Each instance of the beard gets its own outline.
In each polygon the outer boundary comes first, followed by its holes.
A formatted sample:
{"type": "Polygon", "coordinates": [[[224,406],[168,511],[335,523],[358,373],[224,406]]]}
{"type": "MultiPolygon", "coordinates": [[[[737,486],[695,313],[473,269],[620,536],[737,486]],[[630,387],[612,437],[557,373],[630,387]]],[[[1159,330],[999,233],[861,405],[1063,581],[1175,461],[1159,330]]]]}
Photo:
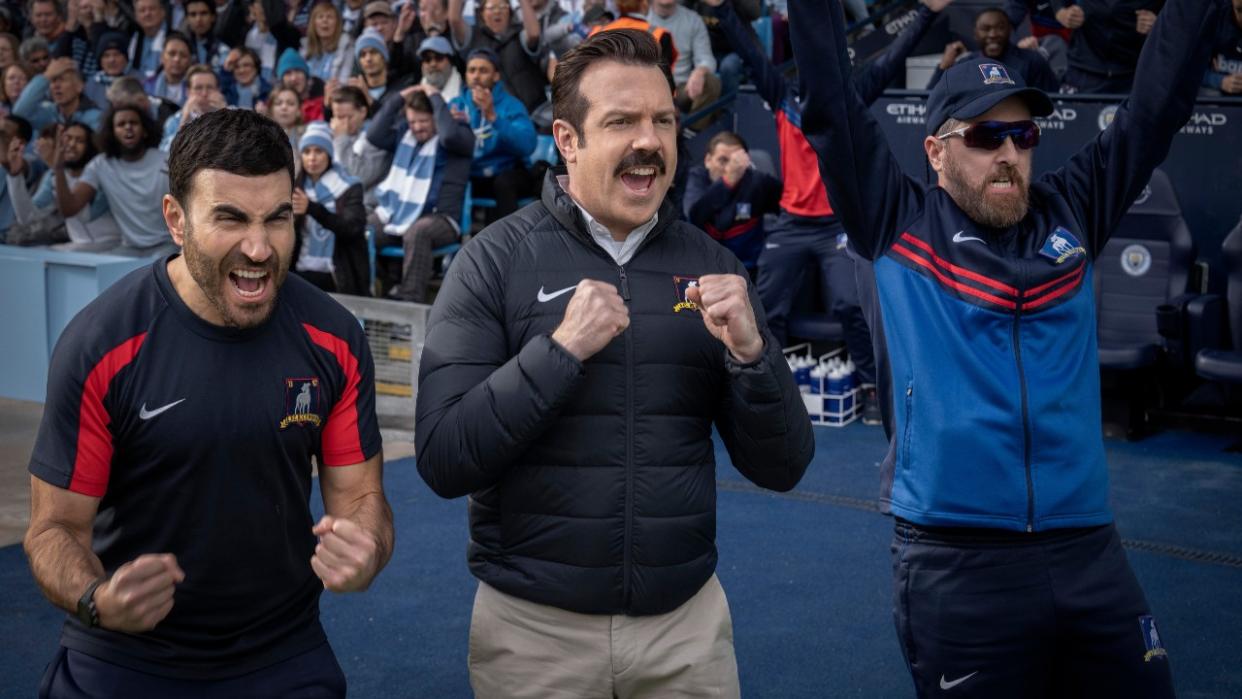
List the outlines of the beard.
{"type": "Polygon", "coordinates": [[[213,308],[217,310],[227,327],[242,329],[255,327],[264,323],[269,318],[277,303],[279,289],[288,274],[288,261],[281,259],[278,251],[274,249],[266,262],[259,266],[234,249],[218,263],[198,247],[191,223],[187,219],[185,223],[183,254],[190,275],[213,308]],[[260,304],[249,304],[239,307],[231,307],[225,299],[225,284],[232,284],[228,272],[239,269],[263,270],[268,273],[267,283],[274,284],[274,292],[268,302],[260,304]]]}
{"type": "Polygon", "coordinates": [[[451,65],[444,70],[436,71],[429,70],[424,72],[424,79],[432,86],[439,90],[443,90],[449,81],[451,71],[454,70],[451,65]]]}
{"type": "Polygon", "coordinates": [[[944,186],[954,201],[971,220],[988,227],[1003,229],[1015,225],[1025,217],[1029,206],[1029,190],[1027,180],[1016,167],[1006,164],[999,165],[977,188],[971,187],[955,159],[947,156],[944,171],[944,186]],[[988,189],[989,182],[999,178],[1008,178],[1018,190],[1018,197],[990,197],[988,189]],[[989,202],[989,198],[1000,199],[989,202]]]}

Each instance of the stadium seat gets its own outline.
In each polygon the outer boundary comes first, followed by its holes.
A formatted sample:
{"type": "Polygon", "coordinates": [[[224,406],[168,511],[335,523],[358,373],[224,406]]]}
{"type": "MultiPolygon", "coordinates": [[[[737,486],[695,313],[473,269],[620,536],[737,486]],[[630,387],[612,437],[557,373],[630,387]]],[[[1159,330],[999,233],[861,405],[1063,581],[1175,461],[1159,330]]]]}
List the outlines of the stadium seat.
{"type": "Polygon", "coordinates": [[[537,143],[535,148],[527,158],[526,163],[528,168],[533,168],[538,163],[542,162],[551,167],[556,166],[559,162],[559,153],[553,136],[540,133],[537,137],[537,143]]]}
{"type": "Polygon", "coordinates": [[[1164,344],[1157,327],[1157,308],[1186,293],[1196,251],[1193,240],[1168,177],[1161,170],[1155,170],[1148,185],[1121,221],[1096,262],[1094,276],[1098,318],[1099,358],[1101,367],[1106,369],[1131,370],[1154,366],[1160,358],[1164,344]]]}
{"type": "Polygon", "coordinates": [[[1222,251],[1227,273],[1225,304],[1221,312],[1209,317],[1209,322],[1214,322],[1221,330],[1220,334],[1228,338],[1229,348],[1222,342],[1219,347],[1209,347],[1198,351],[1195,357],[1195,370],[1198,375],[1207,380],[1232,384],[1242,384],[1242,219],[1222,243],[1222,251]]]}

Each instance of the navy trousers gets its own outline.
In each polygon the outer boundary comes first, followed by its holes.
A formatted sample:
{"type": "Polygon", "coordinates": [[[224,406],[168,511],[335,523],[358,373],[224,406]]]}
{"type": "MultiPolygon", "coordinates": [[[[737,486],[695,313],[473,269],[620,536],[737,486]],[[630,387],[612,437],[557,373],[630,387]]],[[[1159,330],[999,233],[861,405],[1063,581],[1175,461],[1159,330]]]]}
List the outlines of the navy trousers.
{"type": "Polygon", "coordinates": [[[346,695],[346,680],[330,646],[326,642],[314,649],[266,668],[238,677],[214,681],[189,680],[163,677],[119,666],[62,646],[45,672],[38,696],[42,699],[87,699],[121,697],[129,699],[163,698],[194,699],[262,699],[277,697],[292,699],[343,699],[346,695]]]}
{"type": "Polygon", "coordinates": [[[892,548],[894,572],[894,616],[898,637],[919,697],[1144,698],[1174,696],[1169,659],[1140,586],[1129,565],[1114,526],[1025,534],[985,530],[919,528],[898,520],[892,548]]]}
{"type": "Polygon", "coordinates": [[[782,211],[777,223],[768,233],[758,264],[757,292],[763,304],[769,328],[783,347],[787,342],[787,320],[797,293],[800,289],[807,269],[813,264],[818,266],[825,306],[842,325],[847,349],[856,367],[861,383],[875,384],[875,369],[870,336],[859,300],[853,260],[847,253],[845,232],[839,223],[797,218],[782,211]]]}

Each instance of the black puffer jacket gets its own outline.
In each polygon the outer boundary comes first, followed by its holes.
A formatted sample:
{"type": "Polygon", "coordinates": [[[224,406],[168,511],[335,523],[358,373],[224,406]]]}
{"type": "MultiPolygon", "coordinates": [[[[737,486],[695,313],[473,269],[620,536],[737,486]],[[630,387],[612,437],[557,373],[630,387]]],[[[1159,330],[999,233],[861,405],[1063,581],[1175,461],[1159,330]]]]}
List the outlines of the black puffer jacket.
{"type": "Polygon", "coordinates": [[[629,263],[621,268],[590,238],[577,207],[549,173],[541,200],[485,229],[456,257],[430,315],[420,371],[416,431],[419,473],[444,498],[471,494],[469,564],[474,576],[511,595],[581,613],[647,615],[673,611],[695,593],[715,570],[715,466],[711,430],[715,423],[737,469],[762,487],[787,491],[799,481],[813,454],[811,427],[796,386],[764,322],[753,288],[750,297],[766,333],[767,352],[755,365],[743,368],[726,359],[726,348],[709,334],[698,311],[678,307],[678,278],[718,273],[747,274],[734,256],[697,229],[681,221],[666,199],[657,224],[629,263]],[[628,303],[631,322],[628,329],[583,365],[551,339],[576,285],[584,277],[615,283],[628,303]]]}

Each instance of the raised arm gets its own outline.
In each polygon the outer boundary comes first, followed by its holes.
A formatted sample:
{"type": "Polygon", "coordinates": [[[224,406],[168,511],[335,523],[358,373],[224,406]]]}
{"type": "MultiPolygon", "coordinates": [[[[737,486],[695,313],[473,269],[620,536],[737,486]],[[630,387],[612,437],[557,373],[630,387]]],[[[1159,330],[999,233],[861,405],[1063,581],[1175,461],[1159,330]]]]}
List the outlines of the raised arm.
{"type": "Polygon", "coordinates": [[[1119,221],[1148,182],[1153,170],[1166,158],[1175,135],[1190,118],[1203,72],[1207,69],[1212,46],[1205,36],[1214,36],[1229,5],[1224,0],[1172,0],[1165,5],[1139,57],[1133,91],[1119,108],[1111,125],[1060,168],[1045,179],[1067,199],[1085,228],[1084,232],[1093,255],[1101,251],[1119,221]]]}
{"type": "Polygon", "coordinates": [[[464,17],[464,0],[448,0],[448,23],[450,31],[450,37],[455,47],[460,52],[469,42],[472,29],[464,17]]]}
{"type": "Polygon", "coordinates": [[[933,0],[918,7],[915,19],[885,51],[855,72],[856,89],[866,105],[870,105],[881,96],[885,88],[900,74],[904,73],[906,60],[934,22],[943,8],[949,4],[950,0],[933,0]]]}
{"type": "Polygon", "coordinates": [[[789,0],[791,38],[803,89],[802,130],[819,157],[820,172],[834,209],[860,254],[867,259],[878,258],[901,231],[899,227],[922,206],[923,188],[903,174],[879,126],[854,88],[844,29],[844,14],[839,0],[789,0]]]}
{"type": "Polygon", "coordinates": [[[452,111],[446,103],[439,91],[429,95],[433,108],[433,112],[440,144],[447,152],[461,156],[469,156],[473,155],[475,136],[468,123],[453,116],[452,111]]]}
{"type": "Polygon", "coordinates": [[[788,86],[786,80],[772,63],[757,40],[745,27],[732,6],[731,0],[704,0],[705,4],[712,7],[712,11],[720,21],[720,27],[731,46],[749,68],[760,96],[773,111],[780,109],[788,93],[788,86]]]}

